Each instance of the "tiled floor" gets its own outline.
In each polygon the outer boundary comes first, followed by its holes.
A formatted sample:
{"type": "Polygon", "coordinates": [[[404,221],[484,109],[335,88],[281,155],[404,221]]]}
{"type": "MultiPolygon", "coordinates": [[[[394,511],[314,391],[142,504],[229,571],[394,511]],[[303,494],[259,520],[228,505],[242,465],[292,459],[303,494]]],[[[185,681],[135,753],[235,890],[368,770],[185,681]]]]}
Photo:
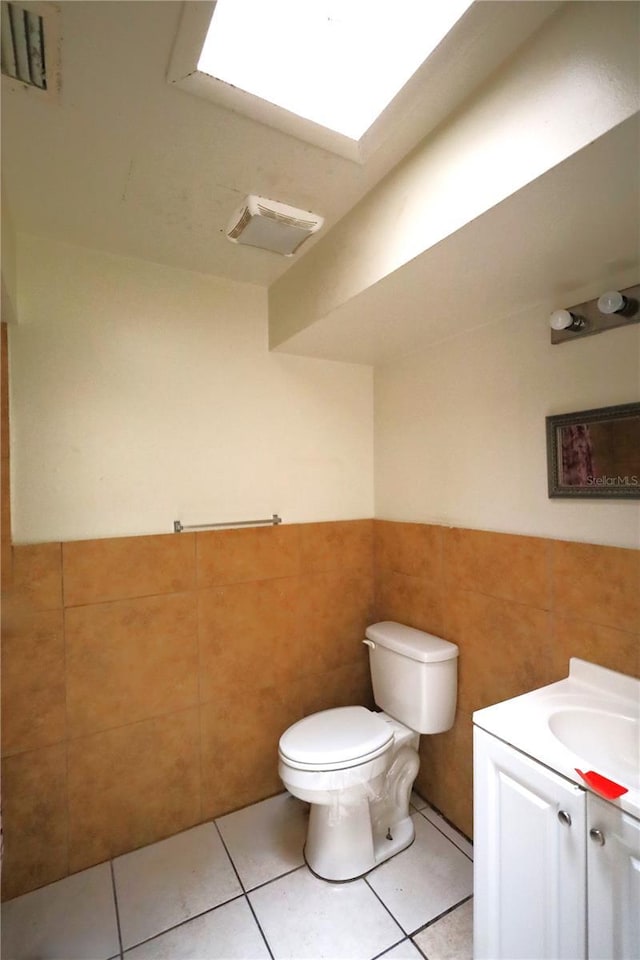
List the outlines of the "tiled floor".
{"type": "Polygon", "coordinates": [[[223,960],[321,960],[420,960],[472,960],[472,868],[470,844],[414,793],[413,800],[416,838],[412,846],[358,880],[345,884],[331,884],[314,877],[304,864],[302,851],[306,826],[305,805],[283,794],[95,867],[8,902],[2,907],[2,960],[223,960]]]}

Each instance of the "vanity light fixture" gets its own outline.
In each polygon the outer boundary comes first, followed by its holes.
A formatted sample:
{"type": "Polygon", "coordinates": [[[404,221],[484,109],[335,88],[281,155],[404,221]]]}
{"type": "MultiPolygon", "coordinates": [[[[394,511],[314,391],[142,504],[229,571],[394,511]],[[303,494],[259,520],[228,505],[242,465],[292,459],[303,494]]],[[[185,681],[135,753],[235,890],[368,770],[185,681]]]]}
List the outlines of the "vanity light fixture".
{"type": "Polygon", "coordinates": [[[623,290],[607,290],[599,298],[564,309],[555,310],[549,317],[549,324],[551,328],[551,343],[555,344],[602,332],[622,326],[640,322],[640,284],[623,290]]]}
{"type": "Polygon", "coordinates": [[[567,330],[576,331],[582,329],[585,324],[584,318],[576,315],[565,309],[561,309],[553,312],[549,318],[549,323],[552,330],[559,331],[567,330]]]}
{"type": "Polygon", "coordinates": [[[597,305],[600,312],[607,315],[618,314],[623,314],[629,309],[637,308],[638,303],[626,297],[619,291],[616,290],[603,293],[598,300],[597,305]]]}

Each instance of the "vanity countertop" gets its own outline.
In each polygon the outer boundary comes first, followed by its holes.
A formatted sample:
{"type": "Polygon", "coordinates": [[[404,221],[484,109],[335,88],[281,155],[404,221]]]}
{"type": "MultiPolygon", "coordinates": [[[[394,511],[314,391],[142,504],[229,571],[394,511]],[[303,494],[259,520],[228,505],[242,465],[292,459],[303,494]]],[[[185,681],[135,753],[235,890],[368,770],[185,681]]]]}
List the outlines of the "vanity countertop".
{"type": "Polygon", "coordinates": [[[607,669],[572,657],[567,678],[531,692],[477,711],[473,715],[474,724],[518,749],[574,782],[609,800],[633,816],[640,818],[640,680],[607,669]],[[617,785],[626,792],[615,798],[617,785]],[[586,783],[578,770],[587,775],[586,783]]]}

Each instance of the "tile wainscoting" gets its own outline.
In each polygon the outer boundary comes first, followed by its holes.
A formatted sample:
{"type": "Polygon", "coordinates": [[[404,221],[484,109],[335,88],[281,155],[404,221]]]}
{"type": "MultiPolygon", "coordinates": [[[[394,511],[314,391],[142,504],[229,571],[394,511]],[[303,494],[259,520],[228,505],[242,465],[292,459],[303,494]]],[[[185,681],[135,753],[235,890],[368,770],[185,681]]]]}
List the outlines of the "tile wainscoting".
{"type": "Polygon", "coordinates": [[[640,676],[640,551],[574,542],[431,525],[375,521],[376,618],[397,620],[442,636],[457,643],[460,649],[458,707],[454,727],[447,733],[421,739],[421,766],[415,788],[467,835],[472,835],[472,712],[566,677],[570,656],[576,656],[633,676],[640,676]]]}
{"type": "Polygon", "coordinates": [[[2,703],[4,898],[8,898],[277,793],[283,788],[277,774],[277,742],[282,731],[298,718],[319,709],[361,702],[372,706],[367,663],[361,641],[365,627],[373,619],[373,521],[365,520],[223,531],[14,546],[12,586],[5,603],[2,703]]]}
{"type": "Polygon", "coordinates": [[[10,898],[280,792],[276,745],[281,732],[297,718],[320,709],[354,703],[372,704],[366,651],[361,642],[367,623],[392,618],[441,635],[460,645],[458,714],[451,732],[422,739],[417,789],[467,835],[472,834],[471,715],[474,710],[564,677],[572,654],[633,675],[640,675],[640,553],[632,550],[423,524],[360,520],[250,529],[13,546],[3,645],[3,750],[4,898],[10,898]]]}

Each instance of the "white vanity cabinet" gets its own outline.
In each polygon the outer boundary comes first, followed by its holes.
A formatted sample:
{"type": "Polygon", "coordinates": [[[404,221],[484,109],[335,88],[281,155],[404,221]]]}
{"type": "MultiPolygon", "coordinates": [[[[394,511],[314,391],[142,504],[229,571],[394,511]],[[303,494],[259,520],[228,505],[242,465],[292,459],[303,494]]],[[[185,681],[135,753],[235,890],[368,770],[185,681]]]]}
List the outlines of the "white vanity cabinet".
{"type": "Polygon", "coordinates": [[[588,931],[588,958],[595,960],[610,960],[620,958],[635,960],[640,957],[640,820],[618,809],[610,803],[588,793],[587,847],[588,931]]]}
{"type": "Polygon", "coordinates": [[[640,821],[610,803],[606,802],[475,725],[474,730],[474,955],[477,960],[597,960],[636,960],[640,955],[640,821]]]}
{"type": "Polygon", "coordinates": [[[479,960],[575,960],[586,957],[586,804],[584,790],[475,726],[474,731],[474,956],[479,960]]]}

